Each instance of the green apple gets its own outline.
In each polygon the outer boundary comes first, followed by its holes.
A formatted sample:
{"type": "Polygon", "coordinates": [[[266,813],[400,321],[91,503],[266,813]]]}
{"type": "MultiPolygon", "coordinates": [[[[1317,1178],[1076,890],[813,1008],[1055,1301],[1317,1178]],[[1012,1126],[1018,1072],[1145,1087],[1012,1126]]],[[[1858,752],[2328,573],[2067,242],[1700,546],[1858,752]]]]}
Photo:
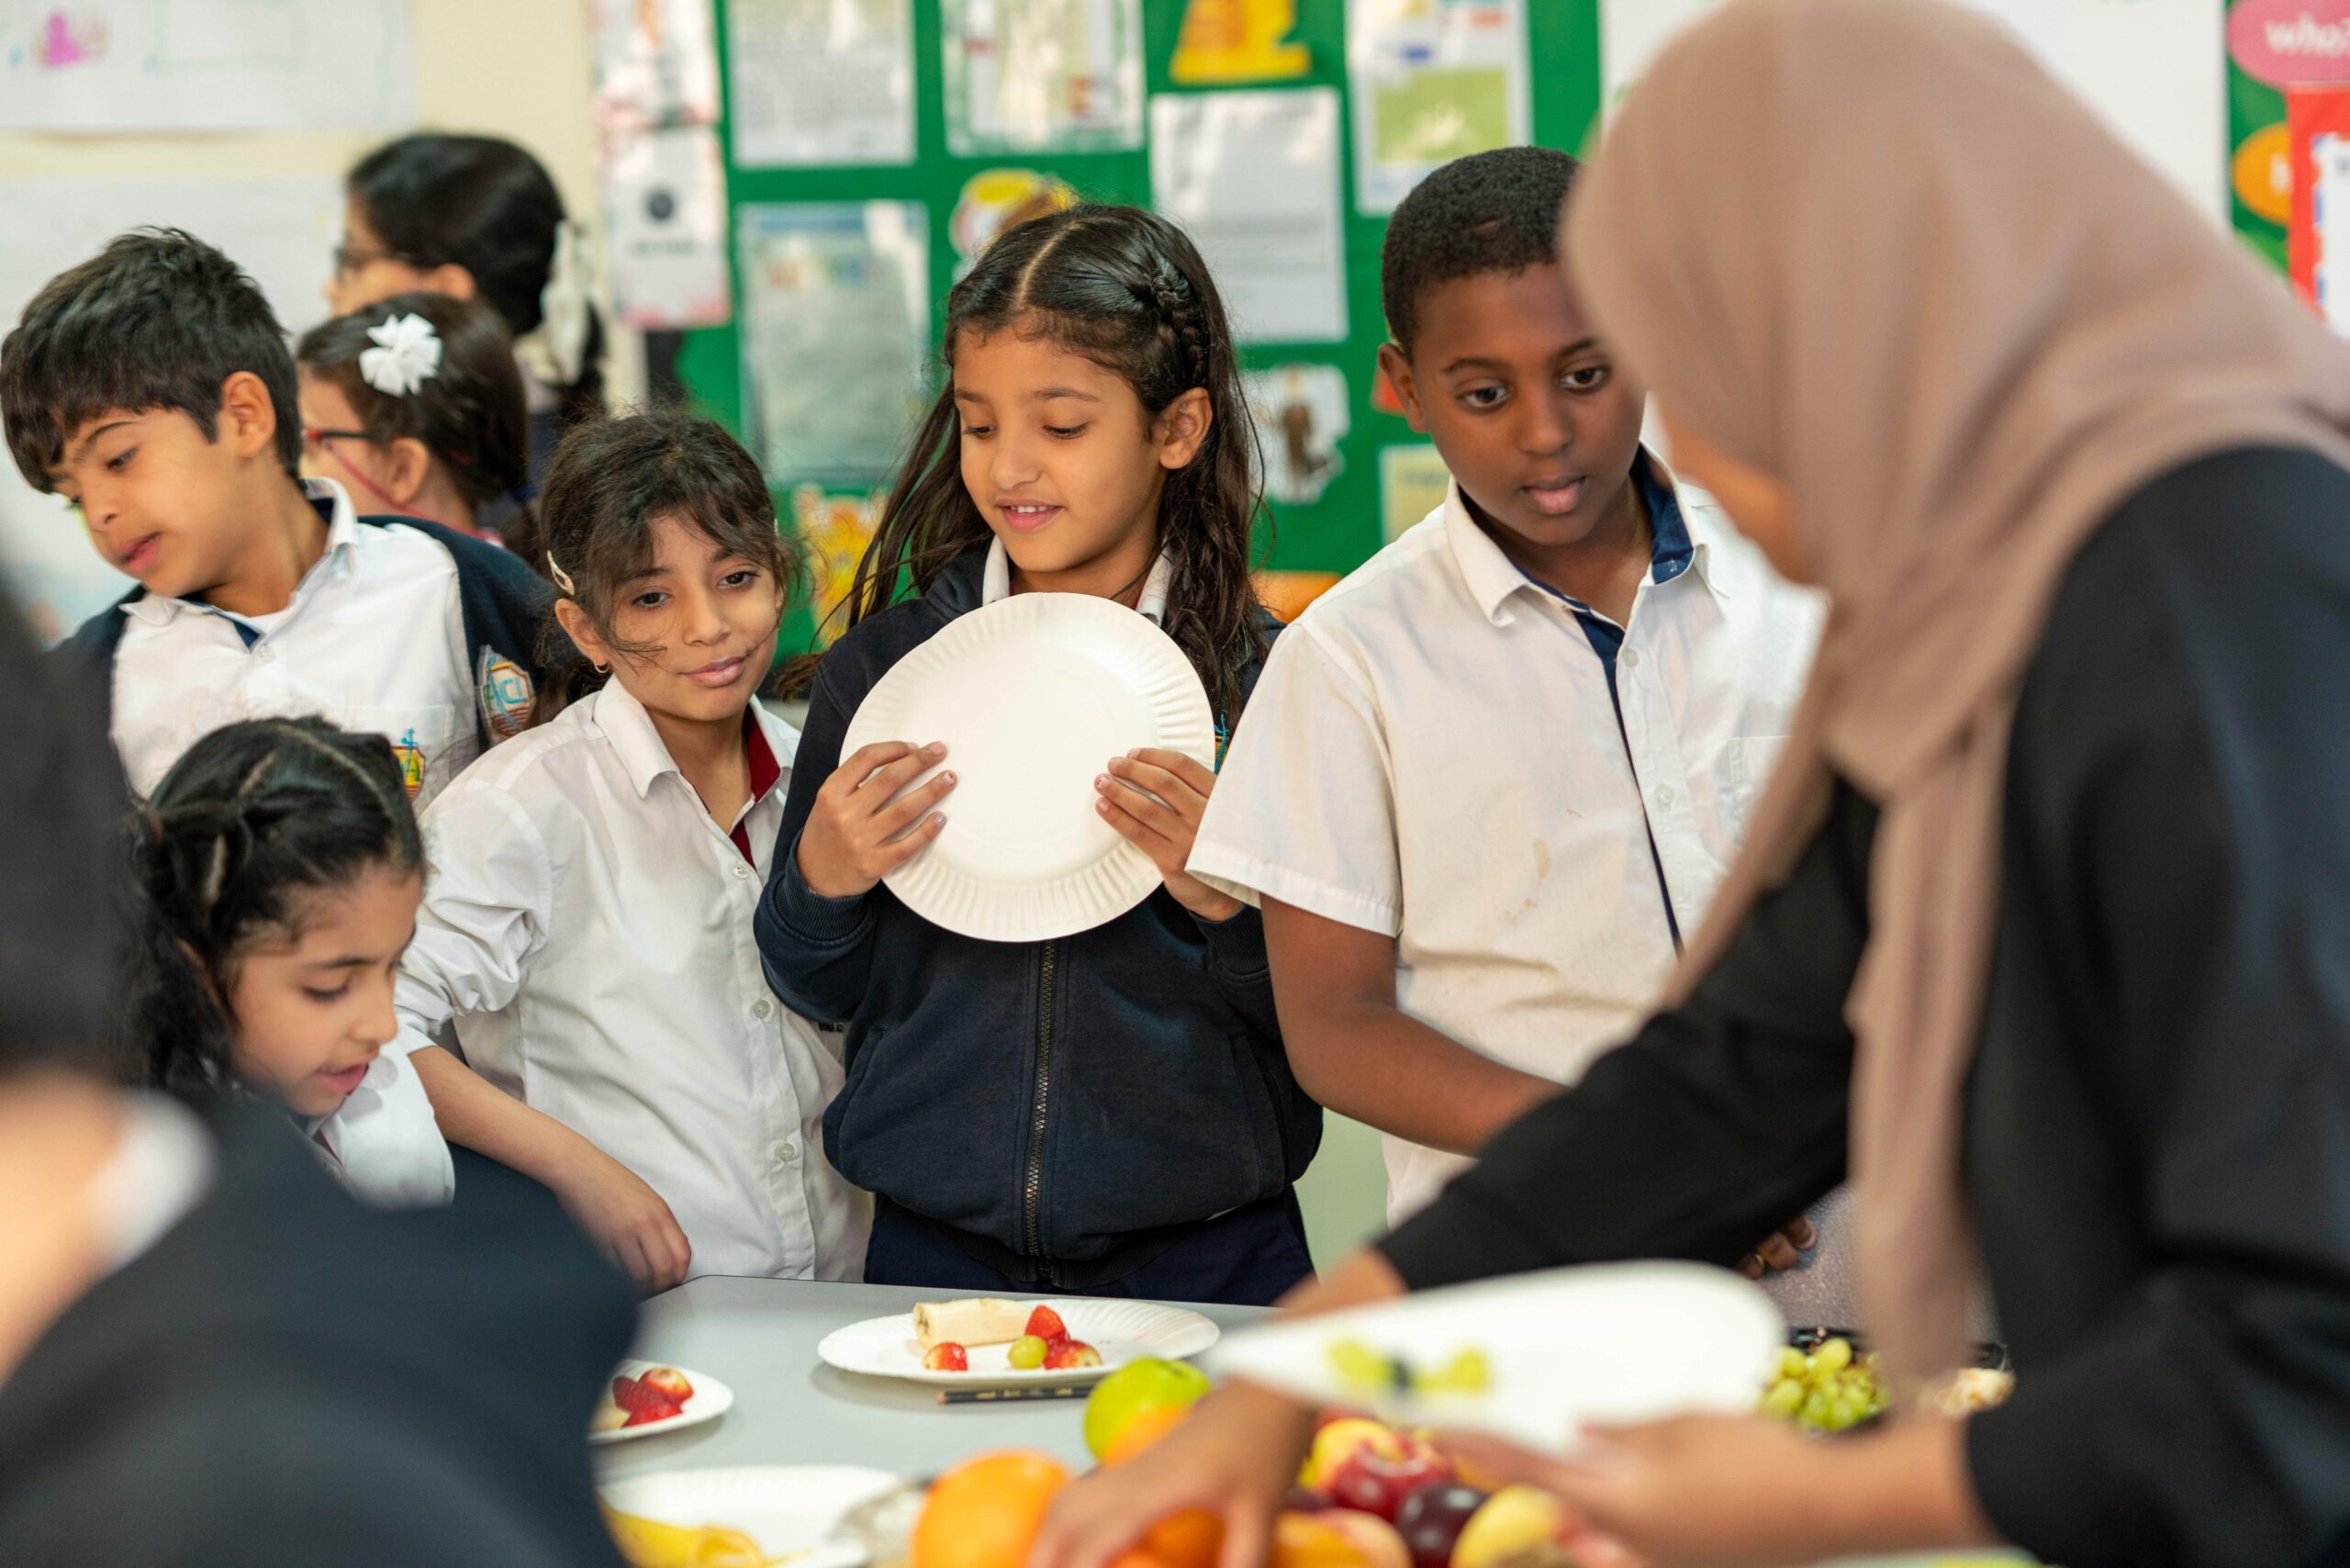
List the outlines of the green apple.
{"type": "Polygon", "coordinates": [[[1147,1358],[1125,1364],[1103,1378],[1088,1397],[1083,1424],[1084,1437],[1090,1450],[1098,1459],[1130,1421],[1148,1411],[1168,1406],[1187,1406],[1206,1394],[1211,1384],[1204,1374],[1188,1363],[1147,1358]]]}

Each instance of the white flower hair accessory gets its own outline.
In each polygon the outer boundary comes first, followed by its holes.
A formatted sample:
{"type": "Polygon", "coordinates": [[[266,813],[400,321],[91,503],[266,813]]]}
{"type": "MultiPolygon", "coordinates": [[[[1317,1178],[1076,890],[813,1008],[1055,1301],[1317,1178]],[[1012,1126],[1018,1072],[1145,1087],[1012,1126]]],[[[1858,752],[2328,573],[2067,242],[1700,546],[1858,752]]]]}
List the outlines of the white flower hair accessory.
{"type": "Polygon", "coordinates": [[[409,312],[368,330],[368,337],[378,346],[362,351],[358,362],[363,378],[375,389],[386,395],[406,397],[421,386],[424,381],[438,375],[443,345],[429,319],[409,312]]]}

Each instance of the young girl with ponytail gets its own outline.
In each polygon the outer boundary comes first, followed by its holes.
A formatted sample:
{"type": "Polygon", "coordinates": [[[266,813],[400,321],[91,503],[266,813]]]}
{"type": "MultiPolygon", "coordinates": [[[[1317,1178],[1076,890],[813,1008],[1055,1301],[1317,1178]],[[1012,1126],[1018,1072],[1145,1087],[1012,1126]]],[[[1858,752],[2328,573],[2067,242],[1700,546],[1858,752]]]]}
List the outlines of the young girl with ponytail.
{"type": "Polygon", "coordinates": [[[314,717],[238,722],[210,733],[179,759],[134,820],[136,932],[126,1024],[131,1077],[192,1103],[245,1092],[279,1103],[308,1130],[330,1169],[364,1199],[391,1205],[445,1204],[453,1193],[453,1162],[419,1081],[401,1055],[383,1052],[397,1033],[393,985],[416,924],[425,866],[419,829],[391,746],[381,735],[347,733],[314,717]]]}
{"type": "Polygon", "coordinates": [[[1103,759],[1097,808],[1164,876],[1149,901],[1105,925],[1058,942],[991,944],[932,926],[878,884],[953,826],[950,773],[893,805],[891,796],[942,755],[921,734],[839,755],[851,716],[885,672],[958,616],[1016,592],[1086,593],[1152,618],[1187,655],[1207,689],[1221,734],[1238,718],[1273,629],[1251,586],[1250,532],[1259,510],[1256,448],[1226,314],[1199,253],[1175,225],[1138,208],[1081,206],[1007,230],[949,297],[945,349],[951,380],[926,418],[855,584],[845,633],[822,658],[757,930],[771,984],[796,1012],[846,1025],[847,1083],[825,1117],[826,1149],[843,1174],[878,1198],[866,1280],[995,1294],[1033,1291],[1267,1304],[1311,1271],[1292,1186],[1319,1144],[1320,1113],[1292,1078],[1280,1039],[1259,913],[1189,876],[1183,868],[1214,777],[1171,751],[1103,759]]]}

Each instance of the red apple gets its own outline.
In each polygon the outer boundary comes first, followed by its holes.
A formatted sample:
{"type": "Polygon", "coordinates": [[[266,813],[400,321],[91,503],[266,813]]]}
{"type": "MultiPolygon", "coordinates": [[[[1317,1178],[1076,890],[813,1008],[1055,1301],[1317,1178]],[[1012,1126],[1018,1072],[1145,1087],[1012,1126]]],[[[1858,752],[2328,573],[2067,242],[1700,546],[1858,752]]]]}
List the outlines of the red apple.
{"type": "Polygon", "coordinates": [[[1324,1479],[1323,1488],[1341,1508],[1358,1510],[1392,1522],[1406,1497],[1433,1483],[1450,1480],[1455,1473],[1449,1462],[1427,1443],[1403,1433],[1389,1433],[1349,1450],[1324,1479]]]}
{"type": "Polygon", "coordinates": [[[1468,1523],[1485,1502],[1489,1494],[1454,1480],[1426,1484],[1404,1498],[1393,1522],[1413,1556],[1416,1568],[1449,1568],[1454,1548],[1468,1523]]]}

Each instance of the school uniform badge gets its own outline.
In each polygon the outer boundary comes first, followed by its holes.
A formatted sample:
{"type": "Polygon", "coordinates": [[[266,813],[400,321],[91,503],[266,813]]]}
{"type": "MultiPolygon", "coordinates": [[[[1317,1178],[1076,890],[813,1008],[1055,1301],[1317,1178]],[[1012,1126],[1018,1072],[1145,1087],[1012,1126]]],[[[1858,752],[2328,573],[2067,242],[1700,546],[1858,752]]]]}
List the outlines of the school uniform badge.
{"type": "Polygon", "coordinates": [[[483,647],[477,666],[476,686],[483,720],[492,745],[513,737],[530,726],[535,707],[535,689],[529,674],[514,662],[498,654],[494,649],[483,647]]]}
{"type": "Polygon", "coordinates": [[[424,781],[425,756],[413,729],[408,729],[392,746],[396,761],[399,767],[405,790],[412,801],[420,795],[424,781]]]}

